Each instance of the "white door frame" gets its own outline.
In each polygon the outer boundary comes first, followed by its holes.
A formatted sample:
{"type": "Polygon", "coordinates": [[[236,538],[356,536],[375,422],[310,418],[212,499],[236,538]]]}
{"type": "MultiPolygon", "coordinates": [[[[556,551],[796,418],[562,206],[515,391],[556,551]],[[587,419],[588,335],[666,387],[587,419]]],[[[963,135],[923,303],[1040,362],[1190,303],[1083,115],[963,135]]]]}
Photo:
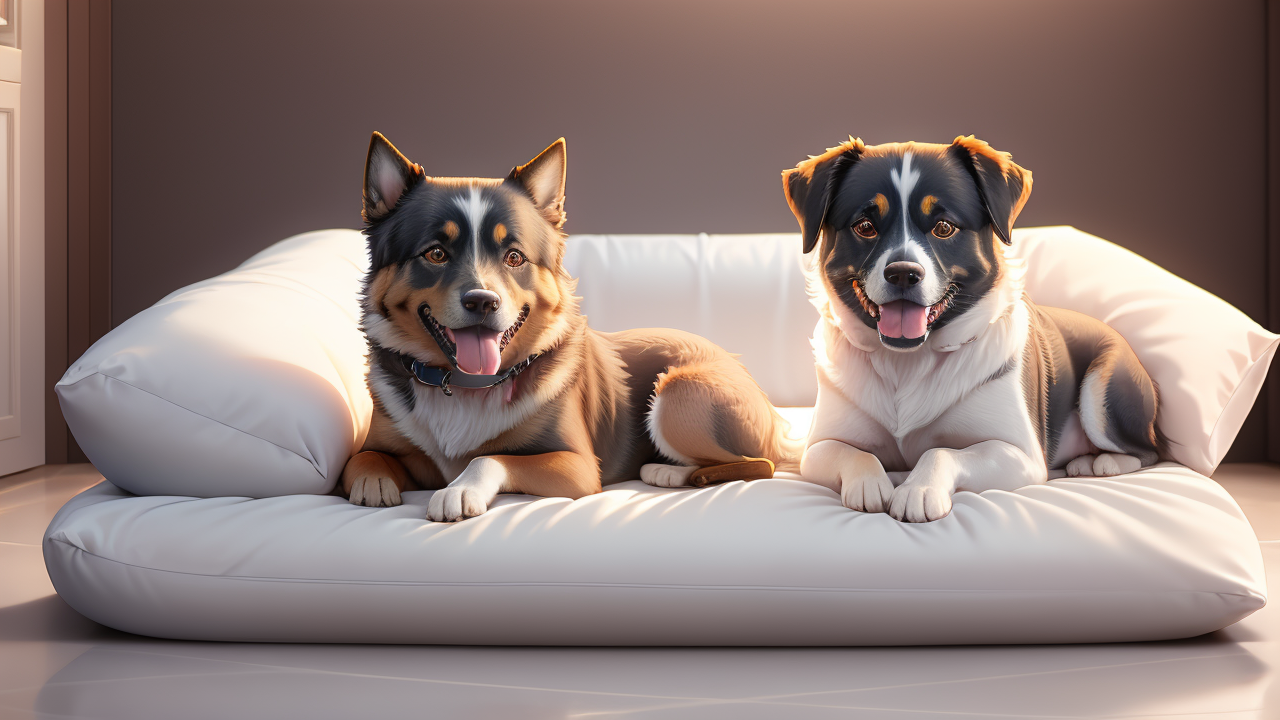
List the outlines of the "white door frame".
{"type": "Polygon", "coordinates": [[[7,292],[8,323],[0,323],[0,328],[8,328],[8,337],[0,346],[11,348],[8,360],[0,368],[9,367],[0,380],[8,385],[9,408],[0,408],[0,476],[45,463],[45,386],[44,367],[45,321],[44,102],[44,0],[21,0],[20,51],[0,47],[0,112],[11,112],[12,125],[0,143],[10,143],[13,161],[9,169],[0,168],[6,175],[8,210],[8,233],[0,229],[0,251],[7,254],[7,277],[0,277],[0,291],[7,292]]]}

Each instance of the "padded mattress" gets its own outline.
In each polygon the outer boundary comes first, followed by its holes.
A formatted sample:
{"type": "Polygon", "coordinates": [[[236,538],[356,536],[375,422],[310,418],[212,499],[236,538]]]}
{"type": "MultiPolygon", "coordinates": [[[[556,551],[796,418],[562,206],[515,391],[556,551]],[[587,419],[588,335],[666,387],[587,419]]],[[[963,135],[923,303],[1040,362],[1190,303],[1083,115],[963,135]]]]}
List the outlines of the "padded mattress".
{"type": "Polygon", "coordinates": [[[378,509],[353,506],[335,495],[301,495],[264,498],[135,497],[105,482],[72,499],[56,516],[43,541],[48,570],[59,594],[81,614],[116,629],[158,637],[231,641],[549,645],[839,645],[1098,642],[1183,638],[1223,628],[1265,604],[1263,564],[1255,535],[1235,502],[1217,483],[1182,466],[1167,463],[1113,479],[1063,479],[1013,492],[957,493],[952,515],[929,524],[902,524],[885,515],[851,512],[827,489],[785,477],[699,489],[660,489],[629,481],[582,500],[504,496],[482,517],[450,525],[423,519],[430,492],[408,492],[402,507],[378,509]]]}

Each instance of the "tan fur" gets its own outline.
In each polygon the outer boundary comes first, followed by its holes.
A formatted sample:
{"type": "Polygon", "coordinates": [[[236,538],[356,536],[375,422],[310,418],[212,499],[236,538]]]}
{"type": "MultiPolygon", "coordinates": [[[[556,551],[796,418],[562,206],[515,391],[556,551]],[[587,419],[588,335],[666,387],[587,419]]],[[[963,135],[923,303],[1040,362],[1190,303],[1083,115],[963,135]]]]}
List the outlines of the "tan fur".
{"type": "Polygon", "coordinates": [[[404,491],[410,480],[409,474],[400,461],[391,455],[375,451],[363,451],[358,453],[350,459],[344,468],[342,476],[342,485],[345,493],[350,494],[353,482],[358,478],[383,477],[391,479],[399,491],[404,491]]]}
{"type": "Polygon", "coordinates": [[[873,200],[881,217],[882,218],[886,217],[890,211],[889,203],[885,195],[881,193],[877,193],[874,197],[873,200]]]}
{"type": "Polygon", "coordinates": [[[926,215],[930,214],[933,208],[938,201],[937,197],[933,195],[927,195],[922,199],[920,207],[922,212],[926,215]]]}
{"type": "MultiPolygon", "coordinates": [[[[796,167],[787,169],[782,172],[784,190],[788,187],[793,177],[798,176],[807,180],[812,178],[814,171],[821,165],[831,159],[850,151],[861,152],[867,148],[861,139],[850,136],[849,140],[827,149],[823,154],[812,156],[796,165],[796,167]]],[[[790,192],[784,192],[789,206],[795,215],[803,215],[803,209],[797,207],[790,192]]]]}
{"type": "Polygon", "coordinates": [[[654,395],[661,400],[656,406],[652,425],[673,449],[701,466],[742,462],[756,458],[766,458],[791,470],[785,439],[786,426],[743,366],[725,352],[704,361],[674,367],[659,376],[654,395]]]}
{"type": "MultiPolygon", "coordinates": [[[[342,485],[348,493],[356,481],[390,477],[399,490],[410,481],[423,488],[443,488],[427,511],[452,519],[484,512],[483,493],[497,491],[575,498],[601,491],[602,484],[638,478],[641,465],[660,459],[645,422],[655,392],[662,396],[663,417],[651,423],[709,465],[761,457],[779,465],[795,466],[799,449],[785,443],[786,426],[742,365],[723,350],[703,338],[675,330],[640,330],[609,334],[591,330],[577,308],[576,283],[563,269],[563,178],[558,194],[539,161],[558,162],[564,150],[554,145],[529,164],[517,167],[508,182],[537,177],[547,207],[517,201],[505,207],[509,216],[492,231],[495,242],[513,241],[530,261],[515,269],[493,261],[474,262],[448,282],[415,285],[413,263],[427,262],[418,256],[374,273],[366,288],[365,327],[380,347],[432,364],[445,365],[447,358],[424,326],[418,309],[427,305],[438,322],[457,307],[463,283],[491,290],[501,297],[499,311],[512,317],[527,305],[528,317],[501,352],[500,368],[508,368],[535,354],[539,357],[509,384],[481,390],[453,389],[453,397],[415,382],[401,363],[371,358],[370,385],[376,405],[365,449],[349,462],[342,485]],[[468,436],[472,428],[482,428],[486,435],[468,436]]],[[[500,185],[500,179],[429,178],[441,188],[467,191],[500,185]]],[[[422,232],[454,242],[470,242],[451,220],[422,232]]]]}
{"type": "Polygon", "coordinates": [[[398,267],[387,267],[378,272],[368,287],[367,296],[372,302],[377,311],[385,316],[388,312],[386,305],[386,295],[394,280],[398,267]]]}
{"type": "Polygon", "coordinates": [[[527,456],[490,456],[503,463],[511,478],[502,490],[507,492],[576,499],[599,492],[598,470],[596,463],[579,453],[563,451],[527,456]]]}
{"type": "Polygon", "coordinates": [[[996,150],[986,142],[971,136],[956,136],[952,144],[964,147],[971,155],[981,155],[995,161],[1003,175],[1007,176],[1019,174],[1023,177],[1023,185],[1020,195],[1013,204],[1010,218],[1007,225],[1011,228],[1028,200],[1033,186],[1033,178],[1031,172],[1017,165],[1013,162],[1011,153],[996,150]]]}

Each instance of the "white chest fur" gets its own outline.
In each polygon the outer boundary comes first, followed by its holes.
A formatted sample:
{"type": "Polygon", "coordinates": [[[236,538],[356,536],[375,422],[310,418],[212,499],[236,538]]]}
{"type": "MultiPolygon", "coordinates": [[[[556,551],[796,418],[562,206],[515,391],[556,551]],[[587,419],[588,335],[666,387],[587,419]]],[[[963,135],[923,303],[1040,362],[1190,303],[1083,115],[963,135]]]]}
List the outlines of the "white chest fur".
{"type": "Polygon", "coordinates": [[[454,389],[452,396],[447,396],[438,388],[413,383],[414,402],[411,409],[377,367],[370,371],[370,383],[399,432],[434,460],[447,480],[451,481],[466,467],[472,453],[480,446],[528,419],[539,406],[539,399],[531,394],[506,402],[503,386],[482,390],[454,389]]]}
{"type": "Polygon", "coordinates": [[[962,447],[988,439],[1002,439],[1017,445],[1033,457],[1041,453],[1035,430],[1027,415],[1021,380],[1022,352],[1028,336],[1029,311],[1022,297],[1021,267],[1012,267],[1002,283],[962,316],[930,336],[924,347],[908,352],[891,351],[879,342],[877,333],[840,302],[816,296],[821,314],[813,342],[818,371],[823,377],[812,439],[831,437],[865,449],[895,447],[897,453],[909,466],[931,447],[962,447]],[[837,392],[840,398],[822,397],[837,392]]]}

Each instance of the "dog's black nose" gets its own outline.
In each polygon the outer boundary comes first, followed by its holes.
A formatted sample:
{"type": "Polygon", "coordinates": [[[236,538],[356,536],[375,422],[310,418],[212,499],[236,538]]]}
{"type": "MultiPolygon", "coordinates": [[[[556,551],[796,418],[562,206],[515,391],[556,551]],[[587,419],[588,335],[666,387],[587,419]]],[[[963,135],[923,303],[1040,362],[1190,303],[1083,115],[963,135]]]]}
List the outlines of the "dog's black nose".
{"type": "Polygon", "coordinates": [[[461,301],[464,308],[468,311],[479,311],[483,312],[496,311],[500,304],[500,296],[496,293],[492,291],[483,289],[473,289],[464,293],[461,297],[461,301]]]}
{"type": "Polygon", "coordinates": [[[921,281],[926,270],[919,264],[904,261],[900,261],[889,264],[884,271],[886,281],[903,289],[908,289],[921,281]]]}

